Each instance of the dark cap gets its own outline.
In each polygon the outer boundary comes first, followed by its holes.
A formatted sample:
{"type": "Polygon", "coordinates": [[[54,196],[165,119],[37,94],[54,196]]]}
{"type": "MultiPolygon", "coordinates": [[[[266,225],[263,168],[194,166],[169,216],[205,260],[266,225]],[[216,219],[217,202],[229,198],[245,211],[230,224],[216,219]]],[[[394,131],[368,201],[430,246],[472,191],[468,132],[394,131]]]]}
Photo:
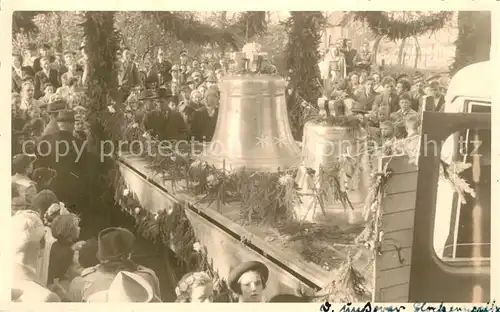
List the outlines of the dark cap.
{"type": "Polygon", "coordinates": [[[73,122],[75,121],[74,112],[71,110],[62,110],[58,112],[57,121],[60,122],[73,122]]]}
{"type": "Polygon", "coordinates": [[[98,251],[97,256],[100,261],[113,260],[122,260],[130,254],[131,254],[135,247],[135,243],[136,239],[134,234],[128,230],[123,228],[108,228],[100,232],[98,238],[98,251]]]}
{"type": "Polygon", "coordinates": [[[143,101],[143,100],[154,99],[158,98],[158,93],[150,89],[144,89],[140,94],[138,98],[138,100],[143,101]]]}
{"type": "Polygon", "coordinates": [[[186,49],[183,49],[180,53],[181,56],[187,56],[188,53],[186,49]]]}
{"type": "Polygon", "coordinates": [[[61,111],[66,109],[67,108],[67,104],[65,100],[60,97],[56,96],[55,96],[51,98],[50,102],[47,107],[47,112],[52,113],[61,111]]]}
{"type": "Polygon", "coordinates": [[[239,284],[239,280],[241,276],[245,273],[249,271],[256,271],[260,274],[264,288],[266,284],[269,276],[269,270],[266,265],[260,262],[256,261],[250,261],[242,263],[236,267],[230,272],[228,280],[228,284],[230,289],[237,294],[241,294],[241,289],[239,284]]]}

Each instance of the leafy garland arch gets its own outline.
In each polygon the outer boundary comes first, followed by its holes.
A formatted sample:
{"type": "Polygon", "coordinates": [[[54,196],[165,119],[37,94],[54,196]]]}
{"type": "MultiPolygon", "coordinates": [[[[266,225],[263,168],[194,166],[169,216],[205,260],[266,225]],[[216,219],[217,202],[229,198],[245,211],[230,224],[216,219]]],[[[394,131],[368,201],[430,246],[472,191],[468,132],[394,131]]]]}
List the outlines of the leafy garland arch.
{"type": "Polygon", "coordinates": [[[445,23],[451,19],[454,13],[454,12],[447,11],[435,13],[428,15],[423,15],[413,20],[407,20],[391,17],[387,12],[379,11],[364,11],[362,12],[355,12],[353,17],[354,21],[358,21],[366,23],[370,30],[377,36],[385,37],[391,40],[397,40],[415,36],[419,36],[429,32],[434,32],[444,27],[445,23]]]}

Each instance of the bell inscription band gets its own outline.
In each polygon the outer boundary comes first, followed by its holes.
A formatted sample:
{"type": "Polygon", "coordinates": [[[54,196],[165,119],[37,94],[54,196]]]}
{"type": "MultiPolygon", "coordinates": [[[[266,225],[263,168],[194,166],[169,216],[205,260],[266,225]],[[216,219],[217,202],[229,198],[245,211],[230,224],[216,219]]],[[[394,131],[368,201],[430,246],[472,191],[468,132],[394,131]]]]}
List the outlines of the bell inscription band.
{"type": "Polygon", "coordinates": [[[300,148],[293,138],[289,123],[285,98],[285,81],[278,76],[258,74],[245,74],[225,77],[221,84],[221,98],[217,123],[213,139],[206,147],[203,159],[218,168],[224,167],[229,170],[237,170],[243,168],[251,170],[273,172],[291,167],[296,167],[300,162],[300,148]]]}

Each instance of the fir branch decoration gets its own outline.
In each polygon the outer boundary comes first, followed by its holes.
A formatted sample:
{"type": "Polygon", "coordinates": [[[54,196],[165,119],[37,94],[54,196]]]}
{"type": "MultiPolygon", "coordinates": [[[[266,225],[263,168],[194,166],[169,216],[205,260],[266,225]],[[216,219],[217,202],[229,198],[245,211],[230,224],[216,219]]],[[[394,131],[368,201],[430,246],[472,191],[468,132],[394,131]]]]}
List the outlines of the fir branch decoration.
{"type": "Polygon", "coordinates": [[[115,197],[123,212],[134,217],[136,233],[142,237],[153,242],[168,246],[183,260],[188,262],[194,252],[192,247],[196,240],[193,228],[190,223],[185,214],[184,209],[180,204],[173,205],[168,209],[153,213],[142,207],[136,195],[126,187],[122,177],[118,176],[116,182],[118,186],[115,193],[115,197]]]}
{"type": "Polygon", "coordinates": [[[111,104],[111,94],[117,87],[116,52],[119,46],[118,34],[114,27],[114,12],[103,12],[87,11],[85,14],[85,20],[81,26],[84,28],[86,51],[88,58],[88,84],[86,89],[86,93],[89,100],[88,120],[91,132],[96,141],[94,144],[99,144],[93,148],[98,149],[101,141],[112,139],[117,141],[122,134],[112,134],[118,129],[112,124],[107,123],[109,112],[107,108],[111,104]]]}
{"type": "Polygon", "coordinates": [[[288,87],[292,92],[288,106],[288,111],[291,112],[291,125],[293,129],[299,129],[295,136],[301,139],[302,135],[302,111],[305,110],[301,107],[302,99],[313,104],[320,97],[322,87],[319,82],[321,77],[318,64],[320,59],[319,47],[321,39],[321,32],[326,24],[326,19],[321,12],[312,11],[310,12],[291,12],[291,16],[284,23],[286,29],[288,34],[288,42],[285,49],[286,53],[285,60],[286,66],[289,72],[290,81],[288,87]]]}
{"type": "Polygon", "coordinates": [[[458,162],[453,162],[449,165],[442,161],[440,170],[442,175],[447,179],[455,191],[458,195],[459,200],[462,204],[466,204],[466,199],[465,194],[469,194],[472,198],[476,198],[476,191],[459,175],[464,171],[472,167],[472,164],[468,163],[458,162]]]}
{"type": "Polygon", "coordinates": [[[156,21],[158,25],[178,39],[184,42],[205,45],[214,43],[222,47],[229,46],[236,50],[240,48],[245,40],[265,32],[266,26],[265,12],[247,12],[240,14],[238,21],[234,24],[222,29],[206,24],[196,19],[194,15],[190,14],[175,12],[164,11],[162,12],[143,12],[146,18],[150,18],[156,21]]]}
{"type": "Polygon", "coordinates": [[[394,12],[373,11],[362,11],[353,13],[353,17],[354,21],[358,21],[365,22],[373,33],[377,36],[384,37],[394,41],[415,36],[419,36],[429,32],[434,32],[441,29],[445,26],[445,23],[451,19],[454,13],[449,11],[443,11],[427,15],[421,15],[412,20],[408,20],[398,19],[390,16],[394,12]]]}

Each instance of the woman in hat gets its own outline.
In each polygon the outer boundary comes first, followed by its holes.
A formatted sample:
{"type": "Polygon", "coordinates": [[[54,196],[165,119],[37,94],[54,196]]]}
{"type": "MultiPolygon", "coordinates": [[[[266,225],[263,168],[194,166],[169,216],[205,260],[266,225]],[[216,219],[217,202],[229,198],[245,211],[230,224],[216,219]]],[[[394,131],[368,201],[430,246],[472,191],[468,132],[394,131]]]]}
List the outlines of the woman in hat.
{"type": "MultiPolygon", "coordinates": [[[[141,275],[125,271],[120,271],[111,284],[106,297],[106,302],[119,303],[148,303],[161,302],[160,298],[155,293],[153,288],[147,280],[143,277],[141,275]]],[[[89,298],[89,302],[93,302],[93,298],[89,298]]]]}
{"type": "Polygon", "coordinates": [[[209,275],[205,272],[192,272],[184,275],[179,282],[175,290],[177,297],[176,302],[185,303],[202,303],[213,302],[214,296],[214,287],[213,282],[209,275]]]}
{"type": "Polygon", "coordinates": [[[136,274],[140,276],[147,281],[156,297],[160,298],[160,290],[159,281],[154,271],[141,265],[138,265],[131,260],[131,256],[135,248],[136,239],[133,233],[123,228],[107,228],[99,233],[98,238],[98,248],[97,257],[100,262],[98,265],[83,270],[81,276],[77,277],[71,282],[68,295],[72,302],[107,302],[112,283],[120,272],[124,271],[136,274]]]}
{"type": "Polygon", "coordinates": [[[11,180],[12,187],[17,190],[18,198],[16,201],[18,204],[12,207],[12,213],[18,210],[26,210],[32,208],[32,202],[37,192],[36,188],[36,184],[29,176],[33,170],[33,164],[37,158],[34,156],[23,154],[18,154],[13,157],[12,164],[12,172],[13,174],[11,180]]]}
{"type": "Polygon", "coordinates": [[[239,302],[263,302],[263,292],[266,287],[269,275],[269,269],[263,263],[256,261],[251,261],[242,263],[232,270],[229,275],[228,281],[229,287],[233,292],[239,296],[239,302]]]}

